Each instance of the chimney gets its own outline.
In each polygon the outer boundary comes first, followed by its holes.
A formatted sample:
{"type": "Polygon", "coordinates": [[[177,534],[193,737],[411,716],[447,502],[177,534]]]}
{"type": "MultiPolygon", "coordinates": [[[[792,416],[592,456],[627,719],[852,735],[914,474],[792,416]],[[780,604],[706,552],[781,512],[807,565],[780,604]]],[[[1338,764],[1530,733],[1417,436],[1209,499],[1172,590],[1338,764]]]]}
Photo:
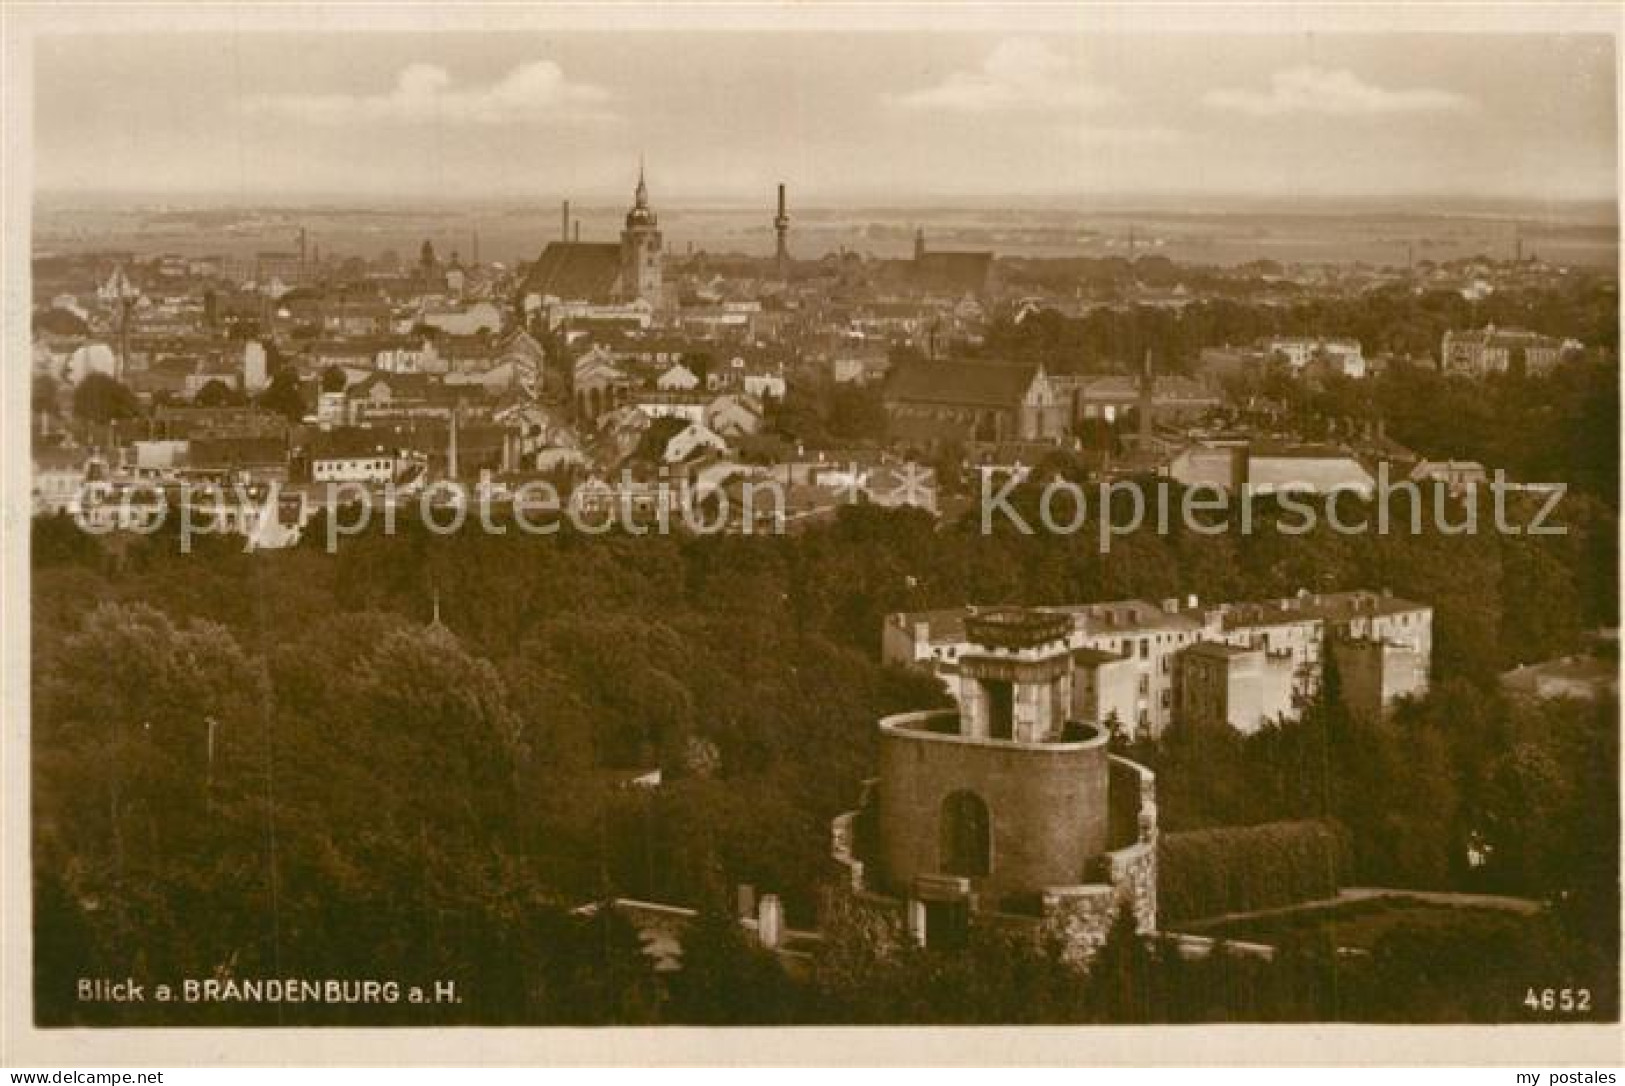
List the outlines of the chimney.
{"type": "Polygon", "coordinates": [[[777,215],[783,218],[786,214],[786,187],[784,183],[779,183],[777,190],[777,215]]]}
{"type": "Polygon", "coordinates": [[[561,241],[568,242],[570,239],[570,201],[564,200],[562,207],[562,214],[561,241]]]}
{"type": "Polygon", "coordinates": [[[1232,447],[1231,452],[1231,488],[1233,494],[1238,495],[1243,493],[1250,479],[1250,446],[1245,442],[1232,447]]]}
{"type": "Polygon", "coordinates": [[[580,241],[580,223],[579,218],[574,222],[573,237],[574,242],[579,243],[580,241]]]}
{"type": "Polygon", "coordinates": [[[447,455],[447,477],[453,480],[458,479],[458,436],[459,408],[454,407],[451,415],[450,422],[447,455]]]}
{"type": "Polygon", "coordinates": [[[1152,354],[1149,348],[1145,352],[1142,375],[1140,381],[1138,411],[1139,415],[1139,436],[1142,449],[1149,446],[1153,430],[1154,400],[1154,384],[1152,354]]]}
{"type": "Polygon", "coordinates": [[[776,949],[781,942],[783,931],[783,912],[779,897],[775,894],[764,894],[758,905],[758,922],[757,935],[762,946],[767,949],[776,949]]]}

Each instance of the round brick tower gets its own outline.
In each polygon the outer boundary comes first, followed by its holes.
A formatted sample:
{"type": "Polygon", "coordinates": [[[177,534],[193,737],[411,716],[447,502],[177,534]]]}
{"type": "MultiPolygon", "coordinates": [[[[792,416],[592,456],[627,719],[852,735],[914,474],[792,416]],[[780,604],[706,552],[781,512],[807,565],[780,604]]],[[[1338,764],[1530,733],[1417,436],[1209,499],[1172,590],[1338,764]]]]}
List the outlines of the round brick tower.
{"type": "Polygon", "coordinates": [[[967,639],[977,647],[960,658],[960,710],[898,715],[882,720],[878,804],[878,887],[898,896],[963,898],[969,907],[998,907],[1040,894],[1047,887],[1081,884],[1108,846],[1108,738],[1094,727],[1068,723],[1071,689],[1070,619],[1064,615],[1001,608],[968,619],[967,639]]]}

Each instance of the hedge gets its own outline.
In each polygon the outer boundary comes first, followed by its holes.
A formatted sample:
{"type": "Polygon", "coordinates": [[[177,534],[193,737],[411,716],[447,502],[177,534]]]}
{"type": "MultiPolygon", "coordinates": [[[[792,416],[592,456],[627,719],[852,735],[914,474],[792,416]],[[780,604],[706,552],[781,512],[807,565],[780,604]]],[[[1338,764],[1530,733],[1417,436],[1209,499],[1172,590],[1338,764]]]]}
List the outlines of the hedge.
{"type": "Polygon", "coordinates": [[[1330,821],[1292,821],[1164,834],[1159,843],[1158,911],[1160,924],[1288,905],[1335,896],[1350,865],[1350,838],[1342,824],[1330,821]]]}

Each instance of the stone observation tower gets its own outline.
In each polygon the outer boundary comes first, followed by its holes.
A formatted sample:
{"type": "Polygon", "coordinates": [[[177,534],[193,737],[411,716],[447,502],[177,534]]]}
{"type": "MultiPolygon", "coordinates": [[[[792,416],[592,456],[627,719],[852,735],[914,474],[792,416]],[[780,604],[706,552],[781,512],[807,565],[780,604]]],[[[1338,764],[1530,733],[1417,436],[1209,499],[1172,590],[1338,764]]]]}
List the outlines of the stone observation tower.
{"type": "Polygon", "coordinates": [[[640,162],[639,175],[634,197],[634,205],[627,213],[621,239],[621,290],[626,297],[645,301],[658,310],[662,304],[662,236],[658,226],[658,218],[650,207],[643,166],[640,162]]]}
{"type": "Polygon", "coordinates": [[[1084,961],[1102,944],[1122,905],[1131,907],[1141,932],[1156,928],[1156,811],[1152,773],[1108,752],[1105,731],[1077,719],[1083,683],[1075,685],[1071,619],[1067,615],[1000,607],[972,614],[965,619],[968,648],[957,663],[958,709],[907,713],[880,720],[880,776],[868,784],[861,808],[838,817],[834,826],[834,857],[847,867],[856,897],[871,908],[901,913],[905,931],[921,944],[952,946],[976,915],[1058,936],[1072,959],[1084,961]]]}

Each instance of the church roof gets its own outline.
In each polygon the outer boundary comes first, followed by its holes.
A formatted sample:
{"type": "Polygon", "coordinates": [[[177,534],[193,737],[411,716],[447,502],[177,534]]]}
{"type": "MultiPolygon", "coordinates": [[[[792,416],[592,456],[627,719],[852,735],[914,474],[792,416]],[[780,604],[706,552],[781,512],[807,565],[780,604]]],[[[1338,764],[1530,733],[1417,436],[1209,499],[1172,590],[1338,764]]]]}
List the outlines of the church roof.
{"type": "Polygon", "coordinates": [[[886,381],[884,395],[887,401],[982,407],[1013,408],[1019,406],[1037,376],[1037,365],[982,362],[924,360],[902,362],[891,370],[886,381]]]}
{"type": "Polygon", "coordinates": [[[960,294],[967,292],[978,293],[986,290],[994,254],[986,251],[944,251],[923,253],[916,257],[914,264],[915,283],[922,288],[960,294]]]}
{"type": "Polygon", "coordinates": [[[620,275],[621,247],[615,243],[550,242],[525,277],[520,291],[521,297],[531,295],[552,296],[567,301],[607,302],[611,300],[620,275]]]}

